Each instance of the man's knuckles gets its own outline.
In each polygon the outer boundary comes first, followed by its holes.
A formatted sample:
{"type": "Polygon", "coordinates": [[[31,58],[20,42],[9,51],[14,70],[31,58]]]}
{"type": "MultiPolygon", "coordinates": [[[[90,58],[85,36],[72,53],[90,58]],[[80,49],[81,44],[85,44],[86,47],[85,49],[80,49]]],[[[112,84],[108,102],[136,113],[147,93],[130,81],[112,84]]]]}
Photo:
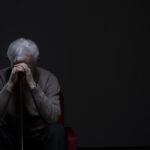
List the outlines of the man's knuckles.
{"type": "Polygon", "coordinates": [[[18,66],[22,67],[25,71],[29,68],[28,67],[25,63],[22,63],[14,65],[17,67],[18,66]]]}

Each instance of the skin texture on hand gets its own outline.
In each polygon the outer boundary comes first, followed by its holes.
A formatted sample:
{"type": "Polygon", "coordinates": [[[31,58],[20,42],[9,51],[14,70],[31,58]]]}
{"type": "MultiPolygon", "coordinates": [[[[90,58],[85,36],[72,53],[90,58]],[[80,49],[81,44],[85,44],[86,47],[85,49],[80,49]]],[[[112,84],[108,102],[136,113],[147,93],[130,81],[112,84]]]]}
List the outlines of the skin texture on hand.
{"type": "Polygon", "coordinates": [[[31,70],[26,63],[22,62],[23,63],[18,63],[14,65],[9,79],[7,85],[7,87],[6,87],[8,91],[12,92],[15,85],[18,79],[18,73],[20,72],[24,73],[23,80],[23,82],[27,83],[27,84],[31,90],[32,89],[36,86],[36,84],[34,80],[33,75],[31,70]]]}
{"type": "Polygon", "coordinates": [[[19,64],[14,65],[14,67],[22,67],[23,71],[25,74],[25,79],[27,80],[25,80],[27,83],[30,89],[33,89],[35,86],[36,85],[34,80],[33,77],[31,69],[29,68],[27,64],[23,63],[19,63],[19,64]]]}

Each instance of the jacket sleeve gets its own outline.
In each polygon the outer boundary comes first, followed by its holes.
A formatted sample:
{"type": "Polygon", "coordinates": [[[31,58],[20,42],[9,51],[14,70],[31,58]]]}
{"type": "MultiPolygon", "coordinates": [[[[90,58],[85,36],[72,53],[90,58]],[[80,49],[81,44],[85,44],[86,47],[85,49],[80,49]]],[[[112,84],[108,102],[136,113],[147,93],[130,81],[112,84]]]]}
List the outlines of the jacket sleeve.
{"type": "Polygon", "coordinates": [[[48,80],[46,84],[46,88],[45,92],[43,91],[39,85],[40,84],[36,84],[36,87],[30,91],[33,97],[34,101],[38,111],[41,116],[47,123],[56,122],[58,120],[61,113],[60,106],[60,101],[59,97],[60,87],[58,80],[55,76],[49,76],[48,80]]]}
{"type": "Polygon", "coordinates": [[[1,120],[5,115],[7,111],[7,108],[9,101],[11,95],[12,97],[13,93],[8,91],[6,88],[6,84],[4,85],[2,81],[1,76],[0,77],[0,122],[1,120]]]}

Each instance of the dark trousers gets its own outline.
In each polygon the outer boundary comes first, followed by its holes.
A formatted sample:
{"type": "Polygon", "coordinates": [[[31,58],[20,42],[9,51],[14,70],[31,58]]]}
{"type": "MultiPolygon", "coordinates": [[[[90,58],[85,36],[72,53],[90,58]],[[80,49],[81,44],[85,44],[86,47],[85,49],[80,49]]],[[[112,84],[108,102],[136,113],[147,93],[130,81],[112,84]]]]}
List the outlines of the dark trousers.
{"type": "MultiPolygon", "coordinates": [[[[24,150],[60,150],[66,150],[66,133],[64,128],[61,124],[57,123],[52,123],[52,124],[47,127],[47,128],[42,131],[41,135],[35,138],[25,139],[24,140],[24,150]]],[[[20,145],[20,139],[19,137],[15,135],[11,132],[5,127],[0,127],[0,150],[21,150],[20,145]]]]}

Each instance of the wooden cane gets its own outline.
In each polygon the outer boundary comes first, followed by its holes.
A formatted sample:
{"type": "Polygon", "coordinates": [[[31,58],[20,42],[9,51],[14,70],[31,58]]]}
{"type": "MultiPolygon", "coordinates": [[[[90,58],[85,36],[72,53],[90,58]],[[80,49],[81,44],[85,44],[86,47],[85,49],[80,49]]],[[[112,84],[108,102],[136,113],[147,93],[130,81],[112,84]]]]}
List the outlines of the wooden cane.
{"type": "Polygon", "coordinates": [[[21,150],[23,150],[23,82],[22,78],[23,74],[21,73],[19,73],[19,83],[18,81],[19,85],[19,93],[20,107],[20,138],[21,150]]]}

